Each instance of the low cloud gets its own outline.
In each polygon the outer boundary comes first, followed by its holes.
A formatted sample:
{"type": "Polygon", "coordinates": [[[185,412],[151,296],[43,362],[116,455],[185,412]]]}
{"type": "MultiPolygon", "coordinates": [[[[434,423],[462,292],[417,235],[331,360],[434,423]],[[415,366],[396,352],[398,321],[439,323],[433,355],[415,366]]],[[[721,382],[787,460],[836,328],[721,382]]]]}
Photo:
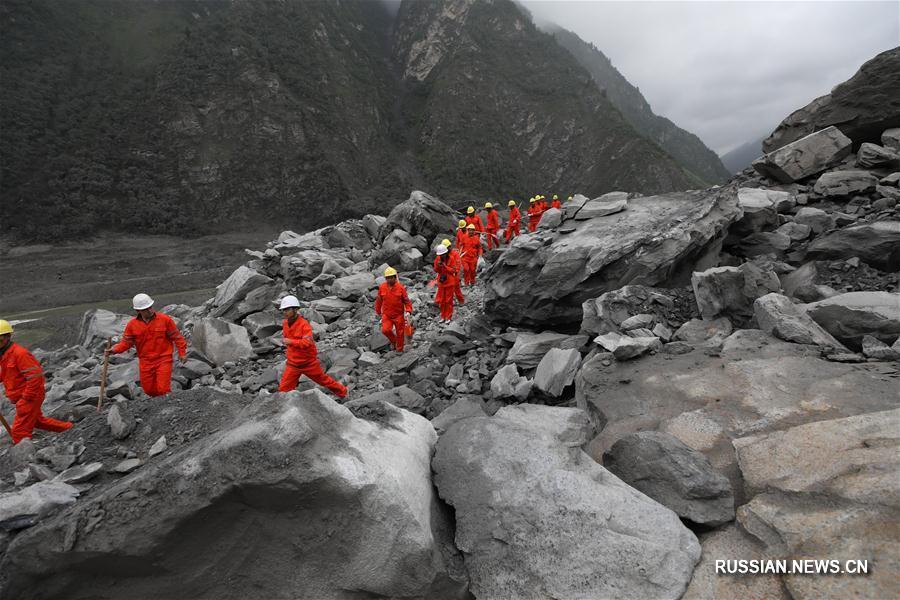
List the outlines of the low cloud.
{"type": "Polygon", "coordinates": [[[601,50],[633,85],[638,86],[654,111],[700,137],[712,149],[721,154],[770,132],[784,117],[853,75],[864,62],[900,43],[900,1],[781,2],[604,2],[559,0],[523,1],[538,23],[551,22],[572,31],[601,50]]]}

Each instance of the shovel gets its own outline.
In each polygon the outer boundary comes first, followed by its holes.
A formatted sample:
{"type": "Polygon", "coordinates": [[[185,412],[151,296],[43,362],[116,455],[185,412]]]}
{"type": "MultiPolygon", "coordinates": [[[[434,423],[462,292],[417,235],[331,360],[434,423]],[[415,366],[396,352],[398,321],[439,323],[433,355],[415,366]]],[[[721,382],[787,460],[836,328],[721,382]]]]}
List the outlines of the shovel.
{"type": "MultiPolygon", "coordinates": [[[[104,360],[101,372],[101,378],[99,394],[97,406],[97,412],[101,412],[102,404],[104,399],[106,387],[109,358],[109,353],[104,351],[104,360]]],[[[106,350],[108,351],[111,347],[111,337],[107,338],[106,350]]]]}

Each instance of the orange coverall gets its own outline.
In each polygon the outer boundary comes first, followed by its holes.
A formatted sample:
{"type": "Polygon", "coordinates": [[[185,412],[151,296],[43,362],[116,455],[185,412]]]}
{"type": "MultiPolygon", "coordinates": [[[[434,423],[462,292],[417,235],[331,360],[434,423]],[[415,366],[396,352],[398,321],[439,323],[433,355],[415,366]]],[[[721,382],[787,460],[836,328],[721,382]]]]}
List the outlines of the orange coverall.
{"type": "Polygon", "coordinates": [[[529,206],[527,213],[529,217],[528,224],[528,231],[532,232],[536,231],[537,226],[539,222],[541,216],[541,212],[539,207],[539,203],[535,202],[529,206]]]}
{"type": "Polygon", "coordinates": [[[142,388],[148,396],[155,397],[171,392],[171,377],[173,362],[173,346],[176,347],[180,358],[184,359],[186,352],[186,343],[172,318],[162,313],[154,312],[149,321],[145,322],[139,317],[133,318],[127,323],[122,340],[111,349],[112,354],[122,353],[135,346],[139,361],[140,383],[142,388]]]}
{"type": "Polygon", "coordinates": [[[405,323],[404,312],[412,312],[413,308],[408,296],[406,288],[399,281],[391,285],[385,282],[380,285],[375,304],[375,313],[382,317],[382,332],[389,340],[393,348],[400,352],[404,350],[405,334],[405,323]]]}
{"type": "Polygon", "coordinates": [[[519,208],[514,206],[509,210],[509,221],[505,233],[505,238],[508,244],[512,238],[514,238],[520,234],[520,230],[521,214],[519,208]]]}
{"type": "Polygon", "coordinates": [[[437,275],[438,285],[438,290],[433,301],[440,307],[440,319],[449,321],[453,316],[454,298],[457,294],[456,290],[459,288],[459,277],[460,265],[458,259],[454,257],[452,253],[448,252],[442,256],[436,256],[434,263],[434,269],[437,275]]]}
{"type": "Polygon", "coordinates": [[[479,232],[484,232],[484,225],[480,215],[476,214],[466,216],[465,220],[467,224],[475,224],[475,230],[479,232]]]}
{"type": "Polygon", "coordinates": [[[348,392],[346,387],[326,374],[317,357],[317,348],[313,338],[313,331],[309,324],[303,317],[298,315],[291,324],[286,318],[283,322],[283,337],[286,348],[287,363],[279,387],[279,392],[286,392],[296,389],[301,376],[305,375],[314,382],[332,391],[338,398],[345,398],[348,392]]]}
{"type": "Polygon", "coordinates": [[[500,219],[499,214],[496,209],[492,209],[488,212],[486,229],[487,235],[487,246],[488,250],[491,250],[495,244],[499,249],[500,243],[499,235],[497,235],[500,229],[500,219]]]}
{"type": "Polygon", "coordinates": [[[561,202],[557,199],[552,201],[551,206],[552,208],[561,209],[562,207],[561,202]]]}
{"type": "Polygon", "coordinates": [[[13,443],[17,445],[23,438],[31,438],[35,428],[57,432],[66,431],[74,425],[70,422],[57,420],[42,415],[41,408],[45,395],[45,382],[40,364],[28,350],[15,343],[9,343],[0,356],[0,377],[4,385],[7,398],[15,405],[16,413],[11,429],[13,443]]]}
{"type": "Polygon", "coordinates": [[[455,263],[456,267],[456,273],[454,293],[457,303],[461,305],[465,303],[465,298],[462,292],[460,283],[461,279],[460,275],[460,271],[462,267],[462,261],[460,253],[457,249],[453,248],[449,250],[449,259],[455,263]]]}
{"type": "Polygon", "coordinates": [[[462,260],[464,279],[465,285],[471,285],[475,283],[477,262],[483,251],[481,241],[481,236],[477,233],[472,232],[464,241],[462,256],[462,260]]]}

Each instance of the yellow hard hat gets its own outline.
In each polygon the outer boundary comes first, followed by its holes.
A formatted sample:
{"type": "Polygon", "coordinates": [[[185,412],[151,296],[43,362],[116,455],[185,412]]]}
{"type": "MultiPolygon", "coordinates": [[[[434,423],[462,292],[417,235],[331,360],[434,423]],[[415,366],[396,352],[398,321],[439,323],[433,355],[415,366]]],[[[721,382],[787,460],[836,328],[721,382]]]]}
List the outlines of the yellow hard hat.
{"type": "Polygon", "coordinates": [[[509,207],[515,206],[516,203],[515,200],[509,200],[508,205],[509,207]]]}
{"type": "Polygon", "coordinates": [[[530,200],[531,203],[534,203],[536,200],[535,196],[534,198],[533,196],[530,200]]]}
{"type": "Polygon", "coordinates": [[[486,202],[484,206],[484,207],[488,209],[493,208],[492,203],[490,202],[486,202]]]}
{"type": "Polygon", "coordinates": [[[449,239],[443,239],[441,243],[446,247],[448,248],[452,245],[449,239]]]}
{"type": "Polygon", "coordinates": [[[397,276],[397,271],[393,268],[388,266],[384,272],[384,276],[386,277],[397,276]]]}
{"type": "Polygon", "coordinates": [[[573,198],[573,196],[568,196],[568,200],[571,201],[573,198]]]}
{"type": "Polygon", "coordinates": [[[460,220],[458,223],[458,227],[461,228],[465,228],[467,224],[468,223],[464,220],[460,220]]]}
{"type": "Polygon", "coordinates": [[[4,335],[13,333],[13,328],[9,322],[5,320],[0,320],[0,335],[4,335]]]}
{"type": "Polygon", "coordinates": [[[475,210],[473,206],[469,206],[466,213],[471,214],[475,212],[475,210]]]}
{"type": "Polygon", "coordinates": [[[470,224],[467,225],[467,229],[470,229],[474,230],[476,228],[475,225],[470,223],[470,224]]]}
{"type": "Polygon", "coordinates": [[[553,197],[554,200],[557,200],[558,199],[558,195],[554,194],[553,197]]]}

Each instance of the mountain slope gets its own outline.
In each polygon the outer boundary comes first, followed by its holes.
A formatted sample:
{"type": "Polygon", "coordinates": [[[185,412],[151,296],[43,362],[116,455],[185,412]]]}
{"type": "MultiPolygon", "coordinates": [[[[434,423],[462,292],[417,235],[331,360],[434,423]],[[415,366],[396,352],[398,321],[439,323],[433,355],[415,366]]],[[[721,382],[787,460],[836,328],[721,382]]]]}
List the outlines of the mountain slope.
{"type": "Polygon", "coordinates": [[[385,195],[408,187],[396,171],[401,163],[390,137],[395,85],[388,56],[390,19],[380,3],[311,1],[298,3],[236,1],[128,2],[93,0],[68,4],[11,0],[1,7],[3,80],[27,86],[6,85],[0,95],[3,117],[2,141],[4,229],[44,239],[89,233],[100,228],[185,233],[241,228],[243,221],[278,223],[301,229],[370,210],[385,195]],[[47,214],[59,215],[48,223],[47,214]]]}
{"type": "Polygon", "coordinates": [[[721,156],[721,161],[730,172],[737,173],[750,166],[751,162],[762,155],[762,145],[763,139],[761,138],[750,142],[747,142],[721,156]]]}
{"type": "Polygon", "coordinates": [[[701,185],[654,144],[640,137],[601,93],[583,68],[508,0],[442,0],[403,3],[394,26],[383,3],[364,0],[281,2],[277,0],[186,0],[179,2],[96,0],[62,3],[45,0],[9,0],[0,5],[0,166],[0,232],[44,242],[108,230],[187,235],[239,230],[261,224],[302,230],[369,212],[386,212],[414,187],[431,190],[452,199],[526,197],[539,191],[598,194],[615,188],[652,193],[701,185]]]}
{"type": "Polygon", "coordinates": [[[639,90],[634,86],[617,70],[603,53],[592,44],[586,42],[573,32],[555,26],[550,31],[560,45],[567,49],[591,75],[613,105],[621,111],[623,115],[636,130],[659,145],[681,165],[709,184],[720,183],[728,179],[731,175],[714,152],[707,147],[697,136],[680,128],[668,119],[655,114],[639,90]]]}
{"type": "Polygon", "coordinates": [[[696,183],[660,148],[640,136],[602,94],[584,69],[548,35],[539,31],[511,0],[445,0],[441,2],[403,2],[395,29],[394,55],[403,72],[407,90],[404,106],[409,122],[415,123],[415,150],[419,168],[434,185],[434,190],[444,198],[528,196],[538,191],[580,192],[593,195],[619,188],[649,193],[689,188],[696,183]]]}

